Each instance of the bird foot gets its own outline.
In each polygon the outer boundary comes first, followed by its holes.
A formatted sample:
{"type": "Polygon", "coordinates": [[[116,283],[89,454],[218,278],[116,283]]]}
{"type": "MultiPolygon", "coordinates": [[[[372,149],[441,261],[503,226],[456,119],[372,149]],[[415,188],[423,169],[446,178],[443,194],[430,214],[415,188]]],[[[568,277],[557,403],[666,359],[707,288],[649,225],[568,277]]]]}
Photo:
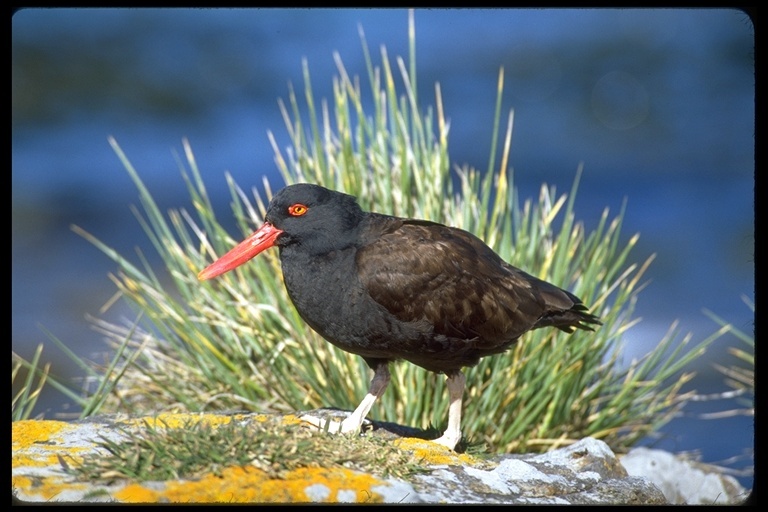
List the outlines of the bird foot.
{"type": "Polygon", "coordinates": [[[350,415],[342,421],[334,420],[330,415],[321,417],[307,414],[299,416],[300,420],[317,429],[323,431],[333,434],[342,434],[361,431],[363,426],[369,426],[371,422],[367,420],[359,421],[351,413],[340,411],[333,411],[333,416],[338,416],[342,414],[350,415]]]}
{"type": "Polygon", "coordinates": [[[461,438],[461,431],[453,432],[446,431],[441,437],[431,441],[444,446],[453,451],[461,438]]]}

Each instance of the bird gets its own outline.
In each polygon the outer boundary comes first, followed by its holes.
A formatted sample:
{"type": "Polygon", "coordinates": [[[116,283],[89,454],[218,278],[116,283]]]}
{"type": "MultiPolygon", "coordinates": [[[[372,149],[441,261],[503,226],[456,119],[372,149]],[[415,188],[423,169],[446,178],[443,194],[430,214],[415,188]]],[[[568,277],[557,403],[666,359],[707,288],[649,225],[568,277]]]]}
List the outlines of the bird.
{"type": "Polygon", "coordinates": [[[402,359],[436,374],[445,374],[449,400],[447,427],[442,435],[433,441],[454,451],[461,438],[462,404],[466,381],[463,369],[477,364],[481,358],[504,352],[529,330],[551,327],[570,333],[577,329],[593,331],[601,322],[575,295],[509,264],[479,238],[466,230],[434,222],[364,211],[354,196],[309,183],[296,183],[282,188],[269,202],[262,227],[197,274],[200,281],[213,278],[242,265],[270,247],[278,247],[284,286],[300,317],[323,338],[344,351],[361,356],[374,373],[366,395],[352,413],[328,430],[344,433],[359,432],[375,401],[382,396],[390,381],[389,364],[402,359]]]}

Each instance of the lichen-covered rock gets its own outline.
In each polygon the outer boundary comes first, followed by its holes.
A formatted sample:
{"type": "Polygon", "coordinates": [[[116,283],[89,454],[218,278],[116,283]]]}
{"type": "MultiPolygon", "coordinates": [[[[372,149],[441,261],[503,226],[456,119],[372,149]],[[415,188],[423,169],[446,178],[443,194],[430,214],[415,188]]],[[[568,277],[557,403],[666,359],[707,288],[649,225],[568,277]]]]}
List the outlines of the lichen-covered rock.
{"type": "Polygon", "coordinates": [[[723,474],[718,468],[663,451],[640,447],[632,450],[622,457],[622,463],[630,475],[645,478],[660,488],[669,502],[675,504],[742,504],[748,497],[748,493],[733,477],[723,474]]]}
{"type": "Polygon", "coordinates": [[[653,484],[640,478],[630,478],[622,466],[605,443],[591,438],[586,438],[570,446],[543,454],[527,455],[502,455],[484,463],[495,467],[483,469],[473,465],[436,467],[432,474],[416,476],[414,486],[429,501],[452,503],[543,504],[666,504],[664,496],[653,484]]]}
{"type": "MultiPolygon", "coordinates": [[[[177,503],[289,503],[293,502],[370,503],[399,501],[415,494],[406,483],[340,467],[336,468],[308,467],[287,471],[278,477],[251,466],[226,467],[217,473],[193,479],[176,479],[159,482],[134,482],[124,478],[109,482],[92,483],[76,478],[70,469],[80,463],[86,456],[105,451],[97,445],[97,440],[126,441],[126,433],[139,432],[150,424],[174,428],[198,421],[214,425],[227,423],[235,419],[240,422],[264,422],[265,414],[161,414],[153,417],[129,418],[117,416],[98,416],[79,422],[68,423],[56,421],[20,421],[12,424],[12,493],[20,501],[70,502],[177,503]]],[[[295,423],[295,417],[285,416],[286,424],[295,423]]]]}
{"type": "MultiPolygon", "coordinates": [[[[104,454],[103,439],[120,442],[156,423],[172,428],[198,421],[217,426],[234,420],[242,424],[265,421],[266,415],[247,413],[217,414],[168,414],[139,418],[100,416],[78,422],[40,421],[21,421],[12,423],[12,493],[20,501],[73,502],[231,503],[481,503],[516,504],[660,504],[670,502],[650,479],[627,475],[623,466],[605,443],[588,437],[572,445],[543,454],[503,455],[482,459],[466,454],[458,454],[430,441],[406,437],[390,424],[373,422],[373,435],[383,435],[388,443],[411,456],[419,464],[419,471],[398,478],[357,470],[354,465],[322,467],[290,467],[276,475],[252,464],[229,466],[201,476],[153,481],[133,481],[124,477],[93,482],[85,481],[72,471],[87,455],[104,454]]],[[[282,417],[286,425],[297,423],[297,416],[282,417]]],[[[317,436],[329,435],[318,431],[317,436]]]]}

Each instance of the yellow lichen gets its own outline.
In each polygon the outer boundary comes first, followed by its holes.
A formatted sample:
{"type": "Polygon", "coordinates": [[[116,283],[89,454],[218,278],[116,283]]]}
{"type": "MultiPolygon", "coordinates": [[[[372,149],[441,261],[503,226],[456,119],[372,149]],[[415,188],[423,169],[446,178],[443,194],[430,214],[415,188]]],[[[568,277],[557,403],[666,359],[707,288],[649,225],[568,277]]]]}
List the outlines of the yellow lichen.
{"type": "Polygon", "coordinates": [[[32,485],[32,481],[29,477],[25,476],[15,476],[15,474],[12,478],[12,490],[28,489],[32,485]]]}
{"type": "Polygon", "coordinates": [[[48,421],[26,420],[12,422],[12,448],[13,450],[26,448],[34,444],[49,441],[53,435],[58,433],[63,429],[71,426],[65,422],[49,420],[48,421]]]}
{"type": "MultiPolygon", "coordinates": [[[[287,425],[304,424],[307,422],[292,414],[288,414],[282,417],[283,423],[287,425]]],[[[259,421],[266,421],[269,417],[265,415],[263,420],[259,419],[259,421]]]]}
{"type": "Polygon", "coordinates": [[[12,476],[12,489],[14,489],[22,495],[22,499],[32,499],[37,498],[36,501],[55,501],[63,495],[81,491],[87,491],[91,485],[84,483],[74,483],[63,479],[59,477],[40,477],[12,476]]]}
{"type": "Polygon", "coordinates": [[[433,442],[415,438],[403,438],[395,440],[393,444],[399,448],[404,450],[411,451],[417,459],[422,460],[425,464],[430,465],[444,464],[449,465],[472,465],[478,462],[476,458],[467,454],[458,454],[448,448],[433,442]]]}
{"type": "Polygon", "coordinates": [[[32,455],[19,453],[14,453],[12,456],[12,468],[21,467],[47,467],[58,463],[58,459],[57,455],[50,455],[44,456],[37,454],[32,455]]]}
{"type": "MultiPolygon", "coordinates": [[[[211,426],[217,426],[227,424],[234,420],[237,421],[247,420],[261,423],[266,422],[274,418],[273,416],[265,414],[238,414],[228,415],[224,414],[204,413],[197,414],[189,413],[161,413],[156,415],[137,418],[122,419],[121,423],[134,427],[143,428],[148,425],[151,428],[182,428],[187,427],[201,423],[211,426]]],[[[305,423],[294,415],[287,415],[281,418],[284,425],[289,425],[305,423]]]]}
{"type": "Polygon", "coordinates": [[[75,483],[55,477],[50,477],[44,479],[40,486],[27,490],[30,491],[34,491],[46,501],[52,501],[58,498],[60,499],[63,493],[73,493],[79,491],[86,491],[92,487],[88,484],[84,483],[75,483]]]}
{"type": "Polygon", "coordinates": [[[382,497],[372,490],[373,487],[386,484],[377,478],[345,469],[303,468],[288,472],[284,478],[271,478],[264,472],[252,467],[234,467],[223,470],[220,477],[209,475],[194,481],[167,481],[164,490],[153,490],[137,484],[130,485],[115,493],[113,497],[119,501],[128,503],[151,502],[192,503],[296,503],[318,501],[336,503],[341,500],[346,502],[371,503],[382,502],[382,497]],[[323,498],[307,494],[307,488],[314,485],[324,486],[329,493],[323,498]],[[348,491],[343,496],[338,495],[342,491],[348,491]]]}
{"type": "Polygon", "coordinates": [[[138,418],[125,419],[122,423],[131,425],[142,426],[146,423],[153,428],[161,428],[165,427],[172,428],[176,428],[183,427],[200,422],[203,422],[209,425],[216,425],[227,424],[234,420],[243,419],[247,416],[243,414],[230,415],[212,414],[171,413],[162,413],[157,415],[138,418]]]}
{"type": "Polygon", "coordinates": [[[134,483],[128,485],[122,489],[113,494],[113,498],[121,502],[128,503],[157,503],[159,500],[160,491],[149,489],[138,483],[134,483]]]}

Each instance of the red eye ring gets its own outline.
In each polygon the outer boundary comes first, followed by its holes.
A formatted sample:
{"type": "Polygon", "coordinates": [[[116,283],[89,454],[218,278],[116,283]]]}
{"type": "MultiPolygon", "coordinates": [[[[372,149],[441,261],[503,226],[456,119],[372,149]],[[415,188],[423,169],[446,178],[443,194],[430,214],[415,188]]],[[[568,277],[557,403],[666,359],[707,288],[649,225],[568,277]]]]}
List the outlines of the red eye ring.
{"type": "Polygon", "coordinates": [[[302,216],[308,211],[308,207],[305,205],[300,203],[296,203],[288,207],[288,211],[289,215],[294,216],[302,216]]]}

